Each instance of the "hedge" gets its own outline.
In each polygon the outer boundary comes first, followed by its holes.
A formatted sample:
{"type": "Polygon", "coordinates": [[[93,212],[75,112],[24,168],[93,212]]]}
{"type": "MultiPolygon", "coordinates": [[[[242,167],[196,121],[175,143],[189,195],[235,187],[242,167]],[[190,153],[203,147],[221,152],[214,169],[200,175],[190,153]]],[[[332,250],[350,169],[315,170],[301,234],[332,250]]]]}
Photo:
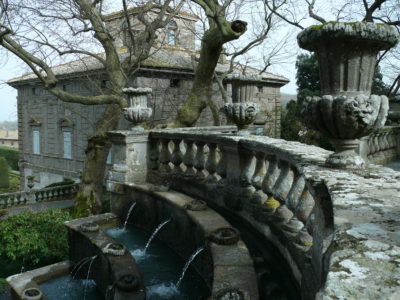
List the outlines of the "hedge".
{"type": "Polygon", "coordinates": [[[19,154],[19,150],[11,147],[4,146],[0,146],[0,157],[4,157],[11,168],[13,170],[19,170],[18,166],[19,154]]]}

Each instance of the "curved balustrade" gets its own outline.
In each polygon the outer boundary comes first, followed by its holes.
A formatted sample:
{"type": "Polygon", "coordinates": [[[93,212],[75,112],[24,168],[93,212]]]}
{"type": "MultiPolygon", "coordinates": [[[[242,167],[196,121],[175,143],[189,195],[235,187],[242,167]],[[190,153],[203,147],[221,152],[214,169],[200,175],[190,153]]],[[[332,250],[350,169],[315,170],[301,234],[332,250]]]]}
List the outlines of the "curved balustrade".
{"type": "MultiPolygon", "coordinates": [[[[300,146],[291,152],[280,148],[277,143],[284,141],[260,137],[242,138],[235,136],[178,131],[155,131],[150,133],[150,147],[149,180],[155,183],[167,183],[174,189],[205,200],[210,204],[228,209],[252,224],[260,232],[268,236],[287,257],[288,261],[295,262],[294,270],[299,282],[308,280],[319,285],[328,272],[323,269],[323,257],[330,241],[333,230],[332,206],[326,188],[321,180],[305,175],[302,168],[302,162],[307,163],[302,157],[300,146]]],[[[315,293],[319,286],[309,288],[310,294],[315,293]]]]}
{"type": "Polygon", "coordinates": [[[377,164],[384,164],[391,161],[398,159],[399,155],[400,143],[400,127],[384,127],[378,131],[368,136],[365,141],[367,146],[366,152],[365,154],[370,162],[377,164]]]}
{"type": "Polygon", "coordinates": [[[18,192],[14,193],[0,194],[0,209],[8,208],[14,206],[23,205],[29,203],[53,201],[61,200],[72,199],[78,191],[78,184],[72,184],[61,186],[51,187],[39,190],[34,190],[26,192],[18,192]]]}

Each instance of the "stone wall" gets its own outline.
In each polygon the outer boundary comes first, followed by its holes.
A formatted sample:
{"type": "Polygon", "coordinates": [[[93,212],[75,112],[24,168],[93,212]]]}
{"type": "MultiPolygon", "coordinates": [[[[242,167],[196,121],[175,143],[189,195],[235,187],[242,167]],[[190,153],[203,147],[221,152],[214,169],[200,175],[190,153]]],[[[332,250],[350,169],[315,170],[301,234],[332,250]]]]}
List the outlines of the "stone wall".
{"type": "MultiPolygon", "coordinates": [[[[400,297],[399,274],[400,249],[398,245],[400,228],[398,221],[400,214],[398,207],[400,184],[400,173],[380,166],[371,165],[364,169],[342,170],[325,167],[325,162],[331,153],[320,148],[266,137],[243,137],[194,131],[170,130],[150,132],[147,156],[147,180],[157,184],[168,185],[173,189],[207,202],[209,206],[219,207],[220,212],[225,210],[247,223],[256,231],[270,240],[286,259],[301,289],[303,299],[396,299],[400,297]]],[[[136,182],[135,178],[130,177],[129,182],[136,182]]],[[[144,165],[146,161],[139,162],[135,165],[144,165]]],[[[143,171],[139,177],[143,181],[143,171]]],[[[109,184],[111,189],[117,185],[109,184]]]]}
{"type": "MultiPolygon", "coordinates": [[[[166,45],[165,47],[175,47],[193,51],[195,50],[195,24],[197,17],[189,14],[181,13],[173,18],[177,25],[176,36],[176,45],[173,46],[167,45],[166,34],[166,28],[159,29],[158,33],[157,44],[162,45],[166,45]]],[[[124,47],[124,39],[123,24],[125,20],[122,13],[114,13],[107,17],[106,18],[106,23],[112,34],[115,38],[114,44],[118,47],[124,47]]],[[[130,20],[133,30],[139,31],[144,30],[144,25],[137,19],[137,15],[141,11],[130,13],[130,20]]],[[[157,15],[157,10],[153,10],[146,13],[146,19],[153,20],[157,15]]]]}

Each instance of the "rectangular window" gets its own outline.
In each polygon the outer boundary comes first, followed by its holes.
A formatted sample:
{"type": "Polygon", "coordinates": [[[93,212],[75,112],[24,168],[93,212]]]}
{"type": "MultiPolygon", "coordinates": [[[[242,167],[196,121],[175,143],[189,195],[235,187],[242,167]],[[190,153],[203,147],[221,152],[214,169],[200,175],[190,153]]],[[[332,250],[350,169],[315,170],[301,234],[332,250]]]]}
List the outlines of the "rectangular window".
{"type": "Polygon", "coordinates": [[[107,164],[111,164],[112,162],[111,149],[108,154],[106,162],[107,164]]]}
{"type": "Polygon", "coordinates": [[[71,132],[63,132],[63,148],[64,146],[63,156],[64,158],[71,159],[72,157],[72,137],[71,132]]]}
{"type": "Polygon", "coordinates": [[[40,131],[38,130],[33,130],[33,154],[40,154],[40,131]]]}

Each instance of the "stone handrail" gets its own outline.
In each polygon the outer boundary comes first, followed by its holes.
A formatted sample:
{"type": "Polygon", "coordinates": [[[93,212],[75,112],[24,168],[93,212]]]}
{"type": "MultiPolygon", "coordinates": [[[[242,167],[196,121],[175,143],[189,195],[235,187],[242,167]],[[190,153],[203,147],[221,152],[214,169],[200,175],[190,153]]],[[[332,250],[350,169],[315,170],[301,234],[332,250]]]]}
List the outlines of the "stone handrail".
{"type": "Polygon", "coordinates": [[[195,131],[150,131],[147,171],[147,181],[158,184],[168,184],[173,189],[206,201],[210,206],[229,211],[263,235],[275,245],[288,262],[294,275],[300,286],[303,299],[336,299],[337,295],[348,300],[355,294],[359,298],[380,298],[400,294],[400,289],[390,285],[393,279],[400,280],[400,274],[382,271],[396,268],[396,259],[400,259],[400,250],[389,233],[395,231],[393,225],[399,213],[398,206],[399,173],[373,165],[361,170],[346,171],[323,167],[326,159],[331,153],[320,148],[266,137],[242,137],[195,131]],[[383,266],[377,277],[375,265],[383,266]],[[372,255],[379,247],[380,255],[372,255]]]}
{"type": "Polygon", "coordinates": [[[24,205],[30,203],[44,202],[51,201],[64,200],[73,198],[78,190],[78,184],[72,184],[70,185],[66,185],[46,188],[38,190],[27,191],[19,192],[12,193],[0,194],[0,209],[8,208],[13,206],[24,205]]]}
{"type": "MultiPolygon", "coordinates": [[[[303,156],[301,149],[303,145],[296,143],[292,151],[279,147],[286,142],[262,137],[242,138],[235,136],[178,131],[153,131],[150,135],[149,169],[148,178],[149,182],[168,184],[174,189],[182,191],[192,196],[198,197],[235,212],[262,232],[270,227],[270,238],[286,257],[287,261],[294,261],[292,270],[300,283],[309,285],[308,293],[315,294],[327,272],[323,266],[324,255],[331,238],[333,230],[332,205],[326,188],[321,179],[307,174],[304,170],[302,163],[317,161],[317,156],[309,155],[303,150],[303,156]]],[[[318,156],[326,155],[330,152],[318,149],[318,156]]]]}
{"type": "Polygon", "coordinates": [[[384,164],[391,161],[398,159],[400,155],[400,126],[387,126],[383,128],[363,139],[360,146],[361,154],[365,160],[366,157],[369,162],[377,164],[384,164]]]}

